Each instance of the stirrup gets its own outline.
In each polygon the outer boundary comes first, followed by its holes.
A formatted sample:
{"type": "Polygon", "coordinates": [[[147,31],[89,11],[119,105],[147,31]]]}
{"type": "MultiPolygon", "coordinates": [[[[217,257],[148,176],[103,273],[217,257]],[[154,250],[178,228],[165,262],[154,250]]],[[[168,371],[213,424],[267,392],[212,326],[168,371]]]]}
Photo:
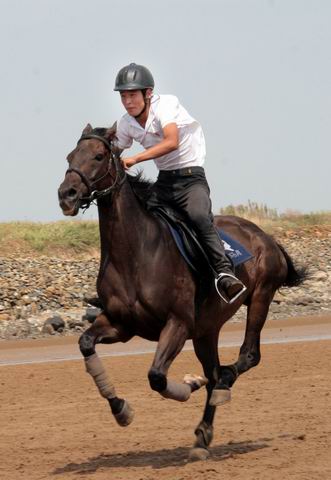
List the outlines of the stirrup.
{"type": "Polygon", "coordinates": [[[220,273],[216,279],[215,277],[215,288],[218,294],[225,303],[230,304],[234,303],[247,289],[247,288],[235,275],[227,273],[220,273]],[[218,288],[218,281],[225,277],[230,277],[238,281],[242,284],[242,288],[232,299],[228,299],[224,297],[218,288]]]}

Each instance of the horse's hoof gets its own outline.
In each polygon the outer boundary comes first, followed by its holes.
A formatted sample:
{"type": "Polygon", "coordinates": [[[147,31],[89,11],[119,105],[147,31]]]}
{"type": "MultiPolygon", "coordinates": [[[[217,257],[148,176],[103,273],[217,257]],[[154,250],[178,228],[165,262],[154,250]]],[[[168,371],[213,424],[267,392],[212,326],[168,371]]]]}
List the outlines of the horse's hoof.
{"type": "Polygon", "coordinates": [[[209,456],[210,455],[209,451],[205,448],[197,447],[195,447],[191,449],[189,453],[189,460],[192,461],[201,461],[206,460],[209,456]]]}
{"type": "Polygon", "coordinates": [[[209,405],[214,406],[219,406],[224,404],[230,401],[231,399],[231,393],[230,389],[213,389],[211,397],[209,401],[209,405]]]}
{"type": "Polygon", "coordinates": [[[123,427],[127,426],[133,421],[134,415],[134,411],[130,406],[129,404],[125,399],[123,407],[119,413],[115,414],[114,415],[115,418],[118,424],[123,427]]]}

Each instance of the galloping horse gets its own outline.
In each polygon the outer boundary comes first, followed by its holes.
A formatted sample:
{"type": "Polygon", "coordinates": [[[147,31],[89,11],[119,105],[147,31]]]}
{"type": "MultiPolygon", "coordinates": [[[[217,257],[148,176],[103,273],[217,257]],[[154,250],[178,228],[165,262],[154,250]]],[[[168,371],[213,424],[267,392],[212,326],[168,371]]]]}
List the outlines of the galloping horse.
{"type": "Polygon", "coordinates": [[[93,200],[97,200],[101,245],[101,257],[97,285],[97,291],[104,309],[92,325],[81,336],[79,342],[81,352],[84,357],[87,371],[92,376],[101,395],[108,400],[113,414],[120,425],[126,426],[133,420],[133,412],[127,401],[118,397],[94,347],[99,343],[126,342],[136,335],[158,343],[153,362],[148,374],[150,386],[164,397],[186,402],[194,390],[206,384],[207,398],[202,419],[195,431],[196,440],[190,454],[191,458],[206,458],[213,433],[213,423],[216,407],[229,400],[231,387],[240,375],[260,362],[260,333],[265,322],[270,304],[277,289],[283,286],[291,287],[301,284],[306,277],[305,268],[296,268],[287,252],[268,235],[250,221],[233,216],[215,216],[215,224],[241,243],[254,257],[235,271],[248,290],[232,304],[225,304],[215,291],[212,278],[202,286],[180,254],[165,223],[146,209],[144,199],[151,185],[137,176],[126,175],[120,160],[120,152],[114,145],[115,127],[93,129],[88,123],[76,147],[68,156],[69,167],[58,192],[60,205],[64,215],[75,216],[81,207],[88,207],[93,200]],[[218,354],[218,337],[222,326],[243,304],[247,306],[247,319],[245,337],[235,364],[220,366],[218,354]],[[188,375],[181,384],[167,378],[167,373],[172,362],[182,349],[187,339],[192,339],[196,355],[203,367],[204,377],[188,375]]]}

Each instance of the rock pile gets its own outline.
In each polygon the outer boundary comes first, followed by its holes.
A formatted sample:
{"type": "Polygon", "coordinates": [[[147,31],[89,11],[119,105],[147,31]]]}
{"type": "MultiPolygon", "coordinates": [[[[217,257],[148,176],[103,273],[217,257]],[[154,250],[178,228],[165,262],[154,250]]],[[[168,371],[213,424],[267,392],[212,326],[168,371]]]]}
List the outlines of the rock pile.
{"type": "Polygon", "coordinates": [[[85,326],[81,319],[84,306],[83,301],[84,296],[90,291],[95,293],[95,286],[98,269],[98,259],[94,258],[83,260],[56,259],[47,257],[21,258],[6,257],[0,259],[0,338],[32,336],[47,332],[47,329],[43,329],[43,322],[54,313],[66,317],[66,327],[85,326]]]}
{"type": "MultiPolygon", "coordinates": [[[[50,334],[65,334],[82,331],[91,321],[86,314],[86,306],[83,300],[85,296],[94,295],[98,264],[98,258],[81,259],[53,258],[38,256],[26,258],[17,255],[13,256],[0,257],[0,338],[5,339],[11,338],[32,337],[50,334]],[[65,325],[57,329],[44,322],[55,315],[60,316],[65,325]]],[[[296,263],[308,266],[311,276],[302,286],[289,289],[283,288],[276,295],[270,309],[269,318],[284,318],[291,316],[331,313],[331,228],[312,227],[299,230],[288,231],[280,229],[275,235],[278,241],[283,244],[296,263]]],[[[246,313],[243,307],[232,320],[241,322],[246,313]]]]}

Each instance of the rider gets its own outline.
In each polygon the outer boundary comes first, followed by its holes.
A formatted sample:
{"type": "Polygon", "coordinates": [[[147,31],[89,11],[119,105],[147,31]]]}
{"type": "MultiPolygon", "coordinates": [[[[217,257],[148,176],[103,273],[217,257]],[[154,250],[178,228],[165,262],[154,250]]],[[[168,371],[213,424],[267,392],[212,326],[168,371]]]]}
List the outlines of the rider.
{"type": "Polygon", "coordinates": [[[207,255],[215,277],[215,286],[221,297],[227,301],[233,301],[246,289],[242,282],[234,276],[231,263],[225,254],[223,245],[214,226],[211,208],[210,192],[203,166],[205,158],[205,141],[201,126],[183,107],[174,95],[157,95],[153,92],[154,80],[150,71],[144,66],[131,63],[120,70],[117,75],[114,90],[120,92],[122,104],[127,112],[119,121],[117,127],[117,146],[122,150],[131,147],[134,139],[146,149],[141,153],[122,159],[125,170],[141,162],[153,159],[160,170],[148,203],[148,208],[167,205],[183,213],[192,225],[207,255]]]}

